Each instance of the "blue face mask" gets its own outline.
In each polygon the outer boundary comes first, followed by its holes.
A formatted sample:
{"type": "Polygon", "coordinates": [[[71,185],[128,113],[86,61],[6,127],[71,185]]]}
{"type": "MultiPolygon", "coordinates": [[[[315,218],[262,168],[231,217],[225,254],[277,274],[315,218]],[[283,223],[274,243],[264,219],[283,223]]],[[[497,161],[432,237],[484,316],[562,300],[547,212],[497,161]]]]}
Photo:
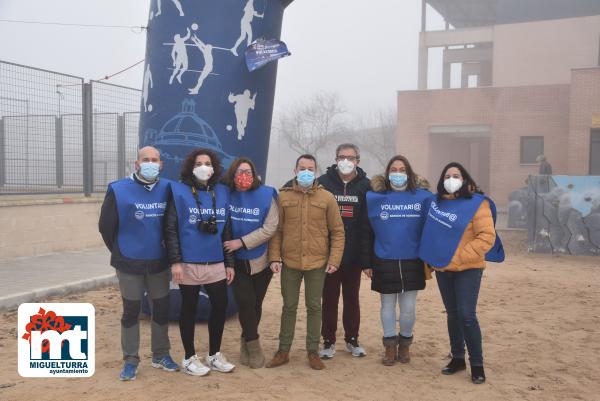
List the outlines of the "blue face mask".
{"type": "Polygon", "coordinates": [[[149,181],[151,181],[155,180],[159,173],[160,169],[160,165],[159,163],[149,162],[145,162],[140,164],[140,169],[139,174],[145,179],[149,181]]]}
{"type": "Polygon", "coordinates": [[[298,184],[303,187],[306,188],[310,187],[313,183],[315,179],[315,173],[309,170],[303,170],[299,172],[298,173],[296,177],[298,184]]]}
{"type": "Polygon", "coordinates": [[[407,180],[407,175],[403,173],[390,173],[388,177],[391,183],[394,187],[402,187],[406,184],[407,180]]]}

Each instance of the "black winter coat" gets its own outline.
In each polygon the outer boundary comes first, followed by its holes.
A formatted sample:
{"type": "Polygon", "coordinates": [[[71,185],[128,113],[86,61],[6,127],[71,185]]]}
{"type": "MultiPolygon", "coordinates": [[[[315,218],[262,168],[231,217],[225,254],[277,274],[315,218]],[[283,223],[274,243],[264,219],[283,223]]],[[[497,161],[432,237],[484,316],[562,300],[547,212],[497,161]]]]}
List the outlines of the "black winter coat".
{"type": "Polygon", "coordinates": [[[341,266],[346,266],[361,267],[360,249],[361,241],[363,215],[366,215],[365,210],[365,195],[370,186],[370,182],[364,170],[357,166],[357,176],[349,182],[345,184],[340,177],[338,172],[337,165],[333,165],[327,168],[327,172],[318,178],[318,182],[327,190],[333,194],[337,201],[345,228],[345,242],[344,253],[342,259],[341,266]]]}
{"type": "Polygon", "coordinates": [[[382,259],[376,257],[372,266],[373,272],[371,287],[372,290],[383,294],[398,293],[417,290],[421,290],[425,288],[425,281],[424,262],[419,259],[405,260],[400,261],[396,260],[382,259]]]}
{"type": "MultiPolygon", "coordinates": [[[[376,256],[374,252],[374,234],[367,213],[364,213],[362,226],[363,230],[361,241],[361,260],[364,267],[369,267],[373,269],[371,288],[374,291],[385,294],[407,292],[405,291],[421,290],[425,288],[425,277],[424,262],[419,259],[398,260],[382,259],[376,256]]],[[[376,192],[383,192],[386,190],[384,177],[379,176],[375,176],[371,182],[372,190],[376,192]]]]}
{"type": "MultiPolygon", "coordinates": [[[[174,200],[173,200],[172,193],[167,204],[165,215],[165,242],[168,256],[169,264],[182,263],[182,257],[180,245],[177,212],[174,200]]],[[[207,262],[210,264],[224,262],[226,267],[235,267],[235,260],[234,253],[229,253],[224,250],[224,260],[218,260],[207,262]]],[[[231,227],[231,222],[229,218],[225,224],[225,226],[221,236],[222,242],[234,239],[233,238],[231,227]]],[[[208,189],[204,186],[200,186],[195,183],[183,181],[183,183],[190,186],[194,184],[199,191],[205,191],[208,189]]]]}

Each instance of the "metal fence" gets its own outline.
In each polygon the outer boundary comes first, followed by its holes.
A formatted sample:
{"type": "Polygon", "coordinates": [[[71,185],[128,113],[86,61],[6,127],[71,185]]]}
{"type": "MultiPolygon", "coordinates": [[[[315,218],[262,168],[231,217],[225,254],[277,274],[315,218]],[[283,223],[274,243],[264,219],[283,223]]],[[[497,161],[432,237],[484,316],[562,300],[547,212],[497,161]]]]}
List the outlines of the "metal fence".
{"type": "Polygon", "coordinates": [[[141,92],[136,89],[95,81],[85,83],[83,78],[8,62],[0,61],[0,194],[86,193],[103,192],[108,183],[130,173],[136,157],[141,92]]]}

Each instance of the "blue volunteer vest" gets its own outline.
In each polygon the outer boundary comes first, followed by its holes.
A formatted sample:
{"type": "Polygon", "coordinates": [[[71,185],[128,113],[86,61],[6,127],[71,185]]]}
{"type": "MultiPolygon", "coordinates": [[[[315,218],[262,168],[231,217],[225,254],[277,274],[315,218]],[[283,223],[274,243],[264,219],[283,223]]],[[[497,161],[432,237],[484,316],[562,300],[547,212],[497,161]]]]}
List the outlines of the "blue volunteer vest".
{"type": "Polygon", "coordinates": [[[426,211],[432,194],[427,190],[417,189],[415,193],[408,191],[367,192],[366,197],[368,216],[372,228],[374,232],[374,252],[380,258],[397,260],[418,258],[419,245],[426,211]]]}
{"type": "MultiPolygon", "coordinates": [[[[254,231],[262,226],[270,210],[272,201],[276,196],[276,192],[274,188],[267,186],[261,186],[254,190],[242,192],[238,191],[232,191],[230,198],[230,203],[229,207],[230,213],[233,238],[238,239],[254,231]]],[[[244,260],[251,260],[259,257],[265,253],[267,249],[267,244],[266,242],[251,250],[243,249],[236,250],[236,258],[244,260]]]]}
{"type": "Polygon", "coordinates": [[[229,214],[228,210],[229,196],[229,191],[227,187],[218,183],[214,188],[216,200],[216,213],[218,232],[214,234],[199,231],[198,225],[201,220],[208,220],[213,213],[211,192],[203,191],[198,191],[197,195],[201,204],[201,209],[198,209],[198,205],[192,191],[191,187],[182,183],[172,182],[171,189],[177,212],[180,246],[183,263],[203,263],[223,261],[224,257],[222,241],[222,233],[229,214]]]}
{"type": "MultiPolygon", "coordinates": [[[[450,263],[467,226],[484,200],[488,199],[495,226],[496,218],[496,207],[492,200],[480,194],[474,194],[471,199],[444,200],[438,203],[437,199],[432,200],[427,214],[422,236],[419,257],[432,266],[440,268],[446,266],[450,263]]],[[[486,255],[485,261],[502,262],[504,258],[504,251],[500,238],[496,232],[496,241],[492,248],[486,255]]]]}
{"type": "Polygon", "coordinates": [[[160,179],[150,191],[129,177],[109,184],[108,191],[112,191],[115,196],[119,221],[117,241],[121,254],[127,258],[141,260],[154,260],[166,257],[166,251],[163,245],[163,219],[168,197],[169,180],[160,179]]]}

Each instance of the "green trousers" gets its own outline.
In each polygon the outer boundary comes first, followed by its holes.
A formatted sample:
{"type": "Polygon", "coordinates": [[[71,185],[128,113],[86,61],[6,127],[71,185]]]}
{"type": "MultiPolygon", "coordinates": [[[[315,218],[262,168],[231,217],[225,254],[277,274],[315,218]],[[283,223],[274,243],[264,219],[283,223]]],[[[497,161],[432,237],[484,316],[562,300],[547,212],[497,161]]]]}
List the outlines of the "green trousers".
{"type": "Polygon", "coordinates": [[[283,301],[279,339],[279,350],[285,352],[289,352],[294,337],[300,289],[303,278],[305,289],[305,302],[307,313],[307,323],[306,346],[307,351],[318,351],[321,323],[321,302],[324,283],[326,275],[325,271],[325,267],[306,271],[293,269],[289,268],[284,265],[281,272],[281,290],[283,301]]]}

